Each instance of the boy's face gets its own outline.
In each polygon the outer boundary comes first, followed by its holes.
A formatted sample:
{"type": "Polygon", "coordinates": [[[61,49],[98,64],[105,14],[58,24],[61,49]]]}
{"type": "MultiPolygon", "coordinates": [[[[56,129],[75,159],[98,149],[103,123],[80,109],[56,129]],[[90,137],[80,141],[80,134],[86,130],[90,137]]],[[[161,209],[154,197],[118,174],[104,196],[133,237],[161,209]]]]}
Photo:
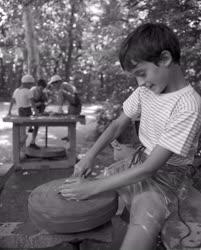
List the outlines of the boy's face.
{"type": "Polygon", "coordinates": [[[27,83],[22,83],[22,86],[25,88],[30,89],[33,85],[33,83],[31,82],[25,82],[27,83]]]}
{"type": "Polygon", "coordinates": [[[62,83],[62,81],[57,81],[52,83],[52,88],[54,91],[58,91],[61,87],[62,83]]]}
{"type": "MultiPolygon", "coordinates": [[[[151,62],[138,62],[140,63],[136,63],[136,67],[131,71],[132,75],[134,75],[136,79],[139,86],[143,86],[149,89],[155,93],[156,94],[165,93],[169,90],[167,90],[168,84],[167,85],[168,79],[168,75],[169,73],[168,68],[161,65],[157,66],[157,65],[151,62]]],[[[132,63],[135,64],[135,62],[132,63]]]]}

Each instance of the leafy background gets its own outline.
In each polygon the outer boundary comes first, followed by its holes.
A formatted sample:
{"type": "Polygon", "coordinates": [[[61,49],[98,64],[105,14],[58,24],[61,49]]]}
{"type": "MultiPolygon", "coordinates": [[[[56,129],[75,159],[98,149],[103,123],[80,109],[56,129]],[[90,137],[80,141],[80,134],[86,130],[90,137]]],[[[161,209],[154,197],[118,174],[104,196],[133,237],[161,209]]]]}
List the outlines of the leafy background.
{"type": "Polygon", "coordinates": [[[186,74],[186,79],[200,91],[200,80],[201,70],[200,66],[201,42],[200,36],[201,32],[201,0],[123,0],[20,0],[8,0],[6,1],[0,0],[0,39],[1,55],[0,66],[1,70],[0,75],[0,80],[1,86],[0,95],[2,98],[9,97],[14,89],[19,85],[20,78],[27,69],[27,48],[25,38],[25,26],[22,15],[28,5],[33,21],[34,35],[39,53],[39,57],[40,77],[46,78],[47,82],[54,73],[60,74],[64,80],[72,80],[78,88],[84,102],[104,101],[108,99],[113,98],[120,103],[136,86],[135,80],[130,78],[124,74],[120,67],[118,60],[118,51],[120,43],[125,36],[140,23],[148,21],[163,22],[167,24],[177,32],[182,46],[182,67],[186,74]]]}

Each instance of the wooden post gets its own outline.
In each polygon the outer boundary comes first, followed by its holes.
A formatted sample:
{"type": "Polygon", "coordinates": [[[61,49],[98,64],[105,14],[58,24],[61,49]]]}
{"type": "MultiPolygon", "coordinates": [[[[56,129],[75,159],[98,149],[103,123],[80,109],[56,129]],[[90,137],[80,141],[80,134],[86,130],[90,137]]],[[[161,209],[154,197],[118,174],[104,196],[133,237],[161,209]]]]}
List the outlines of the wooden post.
{"type": "Polygon", "coordinates": [[[72,123],[70,124],[69,124],[68,128],[68,132],[70,147],[70,158],[72,158],[72,164],[74,165],[76,162],[76,123],[72,123]]]}
{"type": "Polygon", "coordinates": [[[13,123],[13,135],[12,133],[13,139],[13,160],[15,168],[19,165],[20,161],[20,147],[21,149],[20,140],[20,125],[18,124],[13,123]]]}

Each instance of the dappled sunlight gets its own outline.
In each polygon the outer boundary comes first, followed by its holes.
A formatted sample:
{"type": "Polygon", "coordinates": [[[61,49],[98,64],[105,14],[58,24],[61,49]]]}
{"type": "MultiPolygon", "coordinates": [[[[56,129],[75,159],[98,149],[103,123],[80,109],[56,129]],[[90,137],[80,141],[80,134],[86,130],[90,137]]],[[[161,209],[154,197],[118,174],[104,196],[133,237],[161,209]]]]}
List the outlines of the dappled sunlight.
{"type": "Polygon", "coordinates": [[[10,137],[10,135],[0,135],[0,146],[2,146],[6,148],[7,147],[13,146],[12,145],[12,141],[10,137]]]}
{"type": "Polygon", "coordinates": [[[86,111],[83,113],[87,112],[94,113],[94,112],[98,110],[96,109],[102,108],[102,105],[98,105],[97,104],[88,106],[87,105],[82,108],[82,111],[86,111]]]}
{"type": "Polygon", "coordinates": [[[9,142],[9,138],[7,139],[2,139],[1,135],[0,137],[0,143],[1,147],[2,145],[6,147],[7,146],[11,146],[12,145],[10,141],[9,142]]]}
{"type": "Polygon", "coordinates": [[[92,109],[85,109],[85,112],[84,112],[88,117],[88,114],[94,114],[96,110],[95,111],[92,109]]]}
{"type": "MultiPolygon", "coordinates": [[[[58,137],[56,135],[49,133],[48,134],[48,139],[52,139],[56,140],[58,137]]],[[[42,135],[41,138],[45,140],[45,135],[42,135]]],[[[41,132],[40,134],[42,134],[41,132]]]]}
{"type": "MultiPolygon", "coordinates": [[[[12,123],[4,122],[1,118],[0,121],[0,130],[11,129],[12,127],[12,123]]],[[[4,117],[7,115],[2,116],[4,117]]]]}
{"type": "MultiPolygon", "coordinates": [[[[96,120],[96,117],[93,115],[87,115],[86,113],[87,120],[96,120]]],[[[88,121],[85,122],[88,123],[88,121]]],[[[78,125],[79,127],[79,124],[78,125]]]]}

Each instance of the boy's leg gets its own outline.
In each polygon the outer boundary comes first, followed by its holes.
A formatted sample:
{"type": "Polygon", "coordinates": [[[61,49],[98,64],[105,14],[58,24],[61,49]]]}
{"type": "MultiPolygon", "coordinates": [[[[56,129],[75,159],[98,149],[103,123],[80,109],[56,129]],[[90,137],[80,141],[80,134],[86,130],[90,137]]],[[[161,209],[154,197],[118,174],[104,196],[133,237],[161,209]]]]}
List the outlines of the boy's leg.
{"type": "Polygon", "coordinates": [[[27,134],[26,133],[26,127],[22,126],[20,126],[20,142],[21,148],[25,147],[26,145],[27,134]]]}
{"type": "Polygon", "coordinates": [[[130,214],[130,224],[122,245],[120,250],[150,250],[155,249],[156,245],[157,237],[162,228],[164,223],[167,210],[164,202],[162,197],[157,193],[153,191],[147,191],[135,197],[132,203],[130,214]]]}
{"type": "Polygon", "coordinates": [[[34,126],[33,133],[32,134],[32,138],[30,144],[30,146],[36,149],[40,149],[40,147],[35,144],[37,143],[35,143],[38,132],[39,127],[38,126],[34,126]]]}

